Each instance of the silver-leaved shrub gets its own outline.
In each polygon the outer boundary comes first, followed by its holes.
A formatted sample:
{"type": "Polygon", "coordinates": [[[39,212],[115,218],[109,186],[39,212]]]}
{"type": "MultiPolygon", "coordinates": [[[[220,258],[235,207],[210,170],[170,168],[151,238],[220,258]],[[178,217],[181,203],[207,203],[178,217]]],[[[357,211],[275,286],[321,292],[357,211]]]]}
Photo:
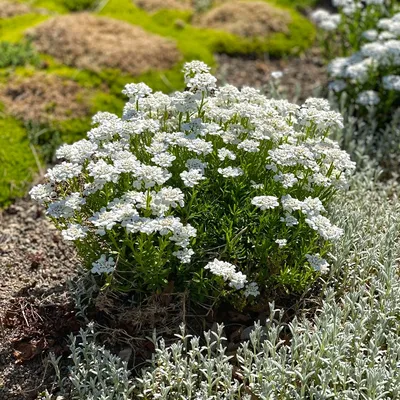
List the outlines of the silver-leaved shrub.
{"type": "Polygon", "coordinates": [[[187,90],[169,95],[154,92],[144,84],[128,84],[123,91],[130,99],[124,108],[122,118],[106,112],[98,113],[93,119],[94,127],[87,134],[87,138],[71,145],[63,145],[57,152],[57,157],[63,161],[47,172],[47,183],[34,187],[31,192],[33,198],[47,207],[47,213],[62,232],[63,237],[74,242],[86,266],[106,284],[117,290],[133,290],[144,295],[165,290],[189,290],[193,296],[232,297],[237,304],[244,304],[272,287],[293,291],[303,290],[318,274],[326,272],[329,266],[326,256],[331,242],[341,237],[343,230],[330,222],[325,209],[334,193],[347,187],[347,179],[355,167],[347,153],[328,137],[330,131],[342,127],[342,119],[339,113],[331,111],[327,100],[310,98],[301,107],[282,100],[269,100],[254,89],[245,87],[241,91],[232,86],[218,88],[205,63],[194,61],[185,65],[184,73],[187,90]]]}

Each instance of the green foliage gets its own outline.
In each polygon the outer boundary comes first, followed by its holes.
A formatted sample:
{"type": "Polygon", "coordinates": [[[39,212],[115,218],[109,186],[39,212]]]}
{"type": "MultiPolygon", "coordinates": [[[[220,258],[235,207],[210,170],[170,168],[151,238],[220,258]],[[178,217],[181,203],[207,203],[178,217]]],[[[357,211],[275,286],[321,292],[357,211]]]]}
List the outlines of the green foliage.
{"type": "Polygon", "coordinates": [[[209,63],[213,53],[220,52],[231,54],[260,54],[267,53],[273,56],[281,56],[285,54],[296,54],[308,48],[313,42],[315,35],[315,30],[312,24],[305,18],[292,9],[287,9],[291,15],[292,21],[289,25],[289,34],[276,33],[266,38],[245,39],[226,32],[195,27],[189,24],[177,24],[177,21],[189,22],[190,13],[177,10],[162,10],[151,16],[137,7],[129,0],[110,0],[102,10],[101,14],[127,21],[140,26],[154,33],[173,38],[178,41],[178,47],[182,52],[186,61],[196,59],[209,63]]]}
{"type": "Polygon", "coordinates": [[[97,0],[59,0],[66,9],[73,12],[78,12],[82,11],[91,10],[95,7],[98,2],[97,0]]]}
{"type": "Polygon", "coordinates": [[[12,199],[19,197],[24,195],[38,168],[33,150],[30,146],[26,132],[19,122],[9,117],[0,117],[0,175],[0,206],[2,207],[10,203],[12,199]]]}
{"type": "MultiPolygon", "coordinates": [[[[130,378],[127,367],[117,358],[111,359],[100,344],[85,339],[79,349],[74,338],[70,347],[73,353],[70,376],[79,377],[79,385],[68,386],[66,377],[60,386],[62,395],[73,395],[75,399],[83,400],[97,394],[100,386],[104,392],[104,400],[124,399],[127,391],[134,390],[129,399],[163,400],[188,399],[229,399],[236,400],[265,399],[337,399],[348,400],[355,399],[376,400],[382,393],[386,399],[397,399],[400,395],[400,376],[398,372],[400,348],[400,282],[398,272],[398,261],[400,254],[400,210],[398,202],[398,188],[375,183],[377,177],[369,173],[360,175],[352,182],[353,190],[345,196],[339,196],[331,206],[335,222],[346,227],[345,235],[333,250],[335,260],[330,281],[325,284],[324,298],[316,314],[309,319],[302,315],[289,323],[282,319],[282,312],[270,304],[270,313],[265,327],[256,323],[249,340],[241,342],[234,356],[227,350],[224,326],[218,325],[216,330],[192,337],[183,327],[176,343],[168,347],[162,338],[153,338],[155,353],[152,359],[137,377],[130,378]],[[88,362],[101,371],[103,384],[99,380],[89,389],[85,377],[88,362]],[[119,393],[113,392],[114,384],[110,389],[109,396],[106,389],[110,370],[120,370],[119,393]],[[80,357],[83,352],[88,356],[85,360],[80,357]]],[[[90,324],[83,337],[93,335],[93,328],[90,324]]],[[[57,374],[59,367],[57,362],[52,361],[57,374]]],[[[56,399],[48,395],[44,399],[56,399]]]]}
{"type": "Polygon", "coordinates": [[[3,41],[13,42],[13,43],[21,41],[24,38],[25,30],[38,24],[42,22],[48,18],[48,15],[28,14],[24,14],[26,15],[21,15],[10,18],[0,19],[0,40],[3,41]]]}
{"type": "Polygon", "coordinates": [[[38,54],[29,42],[13,43],[2,41],[0,43],[0,68],[11,67],[19,66],[29,64],[33,65],[37,65],[41,62],[38,54]]]}
{"type": "Polygon", "coordinates": [[[341,235],[341,229],[330,224],[329,219],[322,215],[334,192],[346,186],[346,178],[354,167],[347,155],[325,138],[331,128],[341,124],[341,116],[329,111],[329,105],[322,100],[312,100],[301,108],[286,102],[269,100],[254,90],[245,89],[243,93],[233,88],[217,90],[215,80],[204,63],[196,61],[185,66],[185,82],[191,90],[169,96],[158,93],[150,96],[151,89],[143,84],[128,84],[124,92],[131,98],[125,106],[122,120],[106,112],[96,116],[97,126],[88,132],[88,139],[60,149],[58,156],[67,160],[49,171],[50,185],[38,185],[32,192],[32,197],[48,206],[49,214],[66,239],[74,241],[88,269],[99,276],[99,282],[117,291],[134,291],[138,298],[161,292],[171,285],[178,291],[189,290],[194,299],[203,301],[212,297],[216,303],[227,298],[236,308],[252,302],[251,296],[269,296],[270,291],[300,293],[316,278],[316,271],[327,272],[328,263],[323,257],[327,255],[331,242],[341,235]],[[75,198],[73,208],[59,214],[56,207],[65,205],[68,198],[75,198]],[[60,196],[49,198],[46,193],[50,188],[60,196]],[[292,145],[294,136],[299,147],[292,145]],[[304,151],[308,161],[301,160],[304,151]],[[285,164],[281,157],[291,160],[285,164]]]}

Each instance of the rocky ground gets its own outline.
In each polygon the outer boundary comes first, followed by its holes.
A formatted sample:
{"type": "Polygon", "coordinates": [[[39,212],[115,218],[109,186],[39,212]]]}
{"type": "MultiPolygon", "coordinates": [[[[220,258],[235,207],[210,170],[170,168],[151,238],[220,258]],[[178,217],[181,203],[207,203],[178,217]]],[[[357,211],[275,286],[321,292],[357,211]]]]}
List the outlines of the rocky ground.
{"type": "Polygon", "coordinates": [[[73,249],[64,242],[56,229],[46,218],[41,207],[34,204],[29,200],[19,200],[13,205],[0,213],[0,279],[1,283],[0,300],[0,399],[9,400],[35,399],[38,391],[52,374],[46,370],[45,355],[48,349],[59,353],[63,352],[65,344],[58,339],[79,328],[74,318],[73,311],[66,289],[66,279],[73,276],[77,261],[73,249]]]}

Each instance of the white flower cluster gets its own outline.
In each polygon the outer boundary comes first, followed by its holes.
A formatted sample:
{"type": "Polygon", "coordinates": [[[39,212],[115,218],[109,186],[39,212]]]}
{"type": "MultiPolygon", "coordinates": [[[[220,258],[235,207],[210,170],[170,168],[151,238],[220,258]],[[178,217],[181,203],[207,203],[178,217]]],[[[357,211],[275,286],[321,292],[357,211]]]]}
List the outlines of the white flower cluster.
{"type": "Polygon", "coordinates": [[[317,9],[311,14],[311,18],[314,23],[318,26],[318,28],[322,29],[326,31],[333,31],[337,29],[341,21],[341,15],[339,14],[332,14],[327,11],[323,9],[317,9]]]}
{"type": "MultiPolygon", "coordinates": [[[[224,281],[229,282],[229,286],[233,287],[236,289],[242,289],[247,281],[247,277],[242,273],[236,271],[236,267],[233,264],[215,259],[213,261],[208,263],[204,268],[210,270],[212,274],[223,277],[224,281]]],[[[249,296],[252,292],[249,287],[249,296]]]]}
{"type": "Polygon", "coordinates": [[[362,38],[367,42],[362,45],[359,51],[348,57],[335,58],[329,65],[328,70],[329,74],[334,80],[331,84],[331,88],[334,92],[339,93],[343,91],[355,91],[355,102],[360,105],[365,106],[378,106],[381,102],[385,103],[390,91],[400,92],[400,12],[389,18],[384,18],[379,20],[375,29],[370,29],[364,32],[362,38]]]}
{"type": "MultiPolygon", "coordinates": [[[[327,138],[329,131],[343,127],[342,116],[330,110],[328,101],[321,99],[308,99],[302,107],[283,100],[269,100],[257,90],[245,87],[241,91],[232,86],[218,88],[208,66],[201,62],[195,61],[184,65],[184,75],[188,90],[170,95],[154,93],[144,84],[128,84],[123,92],[130,98],[121,117],[105,112],[98,113],[93,119],[94,127],[87,133],[87,138],[71,145],[63,145],[56,153],[63,161],[47,173],[48,183],[31,189],[31,196],[40,203],[47,205],[47,212],[63,231],[63,238],[91,246],[91,241],[101,243],[102,250],[93,266],[93,273],[108,273],[118,268],[110,254],[118,254],[117,265],[126,256],[125,264],[134,267],[136,258],[142,257],[138,239],[151,241],[170,263],[191,263],[196,248],[191,248],[198,230],[204,231],[203,227],[191,223],[194,203],[207,200],[199,197],[194,201],[194,196],[204,188],[217,187],[218,192],[212,194],[214,200],[224,188],[245,187],[252,196],[237,207],[256,207],[260,209],[259,218],[266,212],[276,213],[276,223],[288,228],[293,227],[300,229],[297,211],[301,211],[305,221],[301,229],[316,230],[325,241],[340,237],[341,230],[331,225],[320,200],[313,195],[314,191],[330,193],[347,187],[349,178],[355,167],[348,154],[340,149],[338,144],[327,138]]],[[[234,289],[244,288],[247,278],[230,264],[214,260],[205,267],[214,274],[222,276],[234,289]]],[[[271,240],[283,248],[288,242],[277,233],[271,240]]],[[[246,291],[249,295],[256,292],[254,285],[246,291]]],[[[210,260],[201,260],[202,265],[210,260]]]]}

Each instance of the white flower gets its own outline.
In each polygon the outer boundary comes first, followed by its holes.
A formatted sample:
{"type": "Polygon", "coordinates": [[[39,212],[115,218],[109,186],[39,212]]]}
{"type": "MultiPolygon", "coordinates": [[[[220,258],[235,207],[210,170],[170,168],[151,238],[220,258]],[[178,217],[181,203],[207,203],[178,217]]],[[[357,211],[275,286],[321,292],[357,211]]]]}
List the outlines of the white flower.
{"type": "Polygon", "coordinates": [[[400,75],[389,75],[384,77],[383,78],[383,87],[387,90],[389,90],[400,91],[400,75]]]}
{"type": "Polygon", "coordinates": [[[114,165],[108,163],[101,159],[96,162],[90,162],[87,169],[89,170],[89,175],[93,177],[96,182],[112,182],[116,183],[118,181],[120,172],[116,169],[114,165]]]}
{"type": "Polygon", "coordinates": [[[68,241],[72,241],[84,238],[86,236],[87,228],[83,227],[79,224],[69,224],[67,229],[63,230],[61,232],[64,239],[68,241]]]}
{"type": "Polygon", "coordinates": [[[347,83],[343,80],[337,79],[339,80],[335,80],[329,83],[328,88],[334,92],[336,93],[345,90],[347,87],[347,83]]]}
{"type": "Polygon", "coordinates": [[[378,31],[374,29],[370,29],[366,31],[365,30],[362,34],[362,37],[367,40],[372,42],[378,38],[378,31]]]}
{"type": "Polygon", "coordinates": [[[214,259],[214,261],[208,263],[204,268],[210,270],[214,275],[221,276],[225,281],[229,282],[229,286],[230,286],[236,289],[242,289],[247,281],[247,277],[240,272],[236,272],[236,268],[234,265],[227,262],[221,261],[214,259]]]}
{"type": "Polygon", "coordinates": [[[321,215],[315,215],[305,219],[305,222],[313,229],[319,233],[322,238],[326,240],[330,240],[334,241],[339,239],[343,234],[343,230],[335,225],[332,225],[328,218],[321,215]]]}
{"type": "Polygon", "coordinates": [[[298,225],[298,220],[290,214],[286,212],[285,217],[281,217],[280,220],[282,222],[284,222],[287,227],[291,227],[297,225],[298,225]]]}
{"type": "Polygon", "coordinates": [[[64,162],[57,165],[48,171],[45,176],[52,182],[63,182],[69,179],[76,177],[80,174],[82,170],[82,166],[74,163],[64,162]]]}
{"type": "Polygon", "coordinates": [[[376,105],[380,103],[380,98],[378,93],[372,90],[368,90],[366,91],[360,92],[357,97],[356,102],[361,105],[367,106],[371,106],[376,105]]]}
{"type": "Polygon", "coordinates": [[[249,139],[246,139],[237,145],[238,149],[241,149],[247,152],[258,152],[260,143],[257,141],[249,139]]]}
{"type": "Polygon", "coordinates": [[[218,172],[224,177],[226,178],[233,177],[237,177],[243,175],[243,170],[240,168],[234,168],[230,166],[229,167],[223,168],[218,168],[218,172]]]}
{"type": "Polygon", "coordinates": [[[65,198],[65,206],[70,208],[74,210],[80,210],[82,205],[84,205],[86,202],[85,198],[81,197],[81,194],[78,192],[74,192],[65,198]]]}
{"type": "Polygon", "coordinates": [[[256,297],[260,295],[260,293],[258,285],[256,282],[252,282],[245,285],[244,295],[246,298],[250,296],[256,297]]]}
{"type": "Polygon", "coordinates": [[[194,254],[194,251],[191,249],[184,248],[184,249],[173,252],[172,254],[180,260],[183,264],[187,264],[190,263],[191,259],[191,258],[194,254]]]}
{"type": "Polygon", "coordinates": [[[151,160],[156,164],[161,167],[167,168],[172,166],[172,162],[177,158],[173,155],[165,152],[166,153],[162,153],[156,154],[154,155],[151,160]]]}
{"type": "Polygon", "coordinates": [[[105,254],[102,254],[100,258],[96,261],[92,263],[92,267],[91,272],[94,274],[98,274],[100,275],[104,273],[109,274],[113,272],[115,268],[115,262],[113,258],[111,257],[107,258],[105,254]]]}
{"type": "Polygon", "coordinates": [[[271,74],[270,74],[273,79],[278,80],[282,78],[283,76],[283,72],[281,71],[272,71],[271,74]]]}
{"type": "Polygon", "coordinates": [[[294,198],[290,195],[283,195],[281,199],[282,206],[284,211],[289,211],[287,212],[292,213],[294,211],[301,210],[303,206],[303,202],[299,200],[294,198]]]}
{"type": "Polygon", "coordinates": [[[48,202],[55,198],[56,194],[54,190],[54,187],[50,184],[40,184],[35,186],[30,190],[29,194],[33,200],[34,200],[40,204],[45,204],[43,203],[48,202]]]}
{"type": "Polygon", "coordinates": [[[197,74],[202,74],[209,73],[211,69],[208,65],[201,61],[194,60],[194,61],[189,62],[185,63],[183,69],[185,81],[187,84],[188,79],[193,76],[197,74]]]}
{"type": "Polygon", "coordinates": [[[222,161],[223,161],[227,158],[231,160],[235,160],[236,158],[236,154],[224,147],[219,149],[218,150],[218,158],[222,161]]]}
{"type": "Polygon", "coordinates": [[[200,169],[193,169],[189,171],[183,171],[180,175],[181,178],[183,182],[186,187],[193,187],[198,184],[199,184],[201,180],[205,180],[206,179],[203,175],[200,169]]]}
{"type": "Polygon", "coordinates": [[[97,144],[85,139],[76,142],[72,144],[63,144],[56,152],[56,158],[63,158],[70,162],[78,164],[82,164],[85,160],[90,158],[96,151],[98,147],[97,144]]]}
{"type": "Polygon", "coordinates": [[[279,206],[278,199],[274,196],[255,196],[251,201],[251,203],[262,210],[271,209],[275,208],[279,206]]]}
{"type": "Polygon", "coordinates": [[[46,211],[47,214],[54,218],[69,218],[73,216],[74,214],[74,210],[70,207],[66,206],[65,201],[66,200],[60,200],[49,204],[49,205],[46,211]]]}
{"type": "Polygon", "coordinates": [[[133,102],[135,102],[140,98],[145,97],[151,94],[152,93],[152,89],[145,84],[143,83],[131,83],[124,86],[126,87],[122,90],[122,93],[129,97],[133,102]]]}
{"type": "Polygon", "coordinates": [[[274,180],[278,182],[281,182],[282,186],[287,189],[288,188],[293,187],[298,181],[297,177],[295,175],[291,173],[283,174],[280,171],[278,174],[274,176],[274,180]]]}
{"type": "Polygon", "coordinates": [[[318,253],[314,255],[306,254],[306,256],[307,260],[312,268],[317,271],[321,272],[323,274],[327,273],[329,270],[329,264],[325,259],[321,258],[319,254],[318,253]]]}
{"type": "Polygon", "coordinates": [[[275,243],[277,243],[279,247],[280,248],[285,247],[287,244],[287,240],[285,239],[279,239],[275,240],[275,243]]]}
{"type": "Polygon", "coordinates": [[[200,73],[202,74],[197,74],[195,75],[187,81],[187,86],[190,90],[190,91],[195,93],[198,92],[208,92],[216,88],[216,84],[217,80],[214,76],[209,73],[200,73]]]}

